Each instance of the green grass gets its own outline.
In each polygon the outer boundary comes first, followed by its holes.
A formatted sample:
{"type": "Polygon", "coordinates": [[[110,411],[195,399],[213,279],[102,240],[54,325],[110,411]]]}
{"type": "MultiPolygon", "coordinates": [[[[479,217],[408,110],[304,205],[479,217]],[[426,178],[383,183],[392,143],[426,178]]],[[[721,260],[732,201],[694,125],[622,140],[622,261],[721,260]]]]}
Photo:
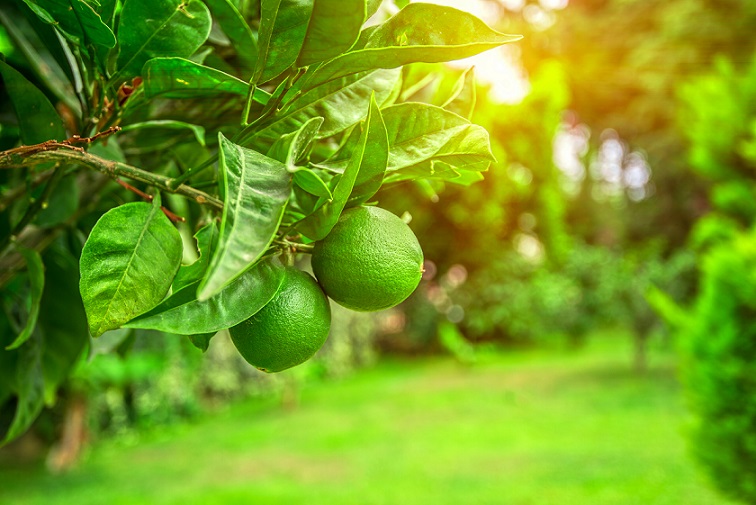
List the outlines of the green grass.
{"type": "Polygon", "coordinates": [[[37,468],[0,466],[0,504],[26,504],[268,504],[349,505],[396,504],[597,505],[726,504],[709,489],[686,454],[683,434],[686,419],[671,364],[656,360],[647,376],[636,376],[629,369],[626,351],[603,348],[564,354],[544,352],[520,353],[488,358],[474,368],[464,368],[448,358],[385,363],[341,381],[314,385],[304,390],[297,410],[283,410],[271,402],[249,402],[195,423],[145,435],[129,443],[117,440],[98,444],[76,470],[56,478],[37,468]]]}

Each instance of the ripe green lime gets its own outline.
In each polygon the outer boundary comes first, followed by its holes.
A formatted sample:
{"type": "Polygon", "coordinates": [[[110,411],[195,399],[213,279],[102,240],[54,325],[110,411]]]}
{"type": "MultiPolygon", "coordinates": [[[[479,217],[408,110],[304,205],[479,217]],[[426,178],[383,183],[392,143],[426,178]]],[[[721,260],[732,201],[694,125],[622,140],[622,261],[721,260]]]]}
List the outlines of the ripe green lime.
{"type": "Polygon", "coordinates": [[[278,372],[302,363],[310,358],[322,347],[328,336],[331,318],[329,302],[319,285],[312,276],[293,267],[286,267],[281,287],[271,301],[252,317],[229,329],[233,343],[244,359],[257,368],[266,372],[278,372]]]}
{"type": "Polygon", "coordinates": [[[322,240],[316,243],[312,255],[312,265],[314,273],[327,295],[342,306],[357,311],[375,311],[393,307],[407,298],[419,284],[423,270],[423,252],[414,233],[402,220],[390,212],[377,207],[355,207],[344,212],[330,233],[322,240]]]}

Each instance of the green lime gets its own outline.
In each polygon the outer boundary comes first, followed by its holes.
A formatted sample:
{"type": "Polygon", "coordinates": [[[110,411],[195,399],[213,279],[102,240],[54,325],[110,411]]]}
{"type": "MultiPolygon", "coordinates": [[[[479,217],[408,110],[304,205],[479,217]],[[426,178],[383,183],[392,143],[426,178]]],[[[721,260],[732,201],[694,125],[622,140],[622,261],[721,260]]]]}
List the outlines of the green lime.
{"type": "Polygon", "coordinates": [[[246,361],[264,372],[278,372],[302,363],[310,358],[322,347],[328,336],[331,318],[329,302],[319,285],[312,276],[293,267],[286,267],[281,287],[271,301],[252,317],[230,329],[230,335],[237,349],[246,361]]]}
{"type": "Polygon", "coordinates": [[[387,210],[376,207],[355,207],[344,212],[330,233],[322,240],[316,243],[312,255],[312,265],[314,273],[327,295],[342,306],[358,311],[375,311],[393,307],[407,298],[419,284],[423,270],[423,252],[414,233],[402,220],[387,210]]]}

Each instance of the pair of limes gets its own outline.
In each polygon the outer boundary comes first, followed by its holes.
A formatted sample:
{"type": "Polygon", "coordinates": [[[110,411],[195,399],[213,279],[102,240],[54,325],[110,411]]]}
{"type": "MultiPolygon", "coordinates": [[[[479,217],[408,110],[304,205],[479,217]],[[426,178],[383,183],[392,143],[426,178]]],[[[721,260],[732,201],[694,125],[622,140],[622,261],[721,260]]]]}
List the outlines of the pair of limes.
{"type": "Polygon", "coordinates": [[[330,329],[330,307],[326,295],[344,307],[358,311],[375,311],[393,307],[408,297],[418,285],[422,275],[423,253],[415,235],[402,220],[390,212],[377,207],[355,207],[344,212],[330,233],[322,240],[315,243],[312,258],[312,265],[317,281],[310,275],[293,267],[287,267],[281,287],[272,300],[251,318],[230,329],[232,340],[243,357],[251,364],[264,371],[277,372],[307,361],[324,344],[330,329]]]}

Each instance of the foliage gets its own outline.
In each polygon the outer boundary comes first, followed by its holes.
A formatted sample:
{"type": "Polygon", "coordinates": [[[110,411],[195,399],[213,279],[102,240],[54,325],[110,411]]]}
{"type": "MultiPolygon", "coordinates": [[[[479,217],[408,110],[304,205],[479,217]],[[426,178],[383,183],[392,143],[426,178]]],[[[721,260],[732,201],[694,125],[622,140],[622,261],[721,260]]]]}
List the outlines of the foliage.
{"type": "Polygon", "coordinates": [[[126,327],[188,336],[203,351],[214,334],[250,318],[270,301],[282,285],[283,269],[274,256],[310,251],[312,242],[326,236],[344,209],[373,202],[381,185],[432,179],[465,184],[479,179],[492,160],[487,131],[455,113],[471,109],[470,78],[437,106],[403,100],[401,65],[463,58],[518,39],[492,30],[470,14],[438,5],[413,3],[367,28],[364,23],[380,6],[375,1],[284,1],[116,0],[57,2],[37,0],[0,1],[0,23],[12,44],[0,66],[8,100],[1,101],[0,160],[0,282],[5,319],[0,322],[0,364],[0,426],[4,444],[24,431],[44,406],[54,404],[56,390],[96,343],[90,339],[126,327]]]}
{"type": "Polygon", "coordinates": [[[688,319],[681,329],[686,360],[683,374],[695,422],[692,432],[693,451],[722,493],[747,503],[756,503],[756,383],[756,304],[756,235],[752,232],[731,242],[718,245],[706,254],[703,260],[700,294],[688,319]]]}

